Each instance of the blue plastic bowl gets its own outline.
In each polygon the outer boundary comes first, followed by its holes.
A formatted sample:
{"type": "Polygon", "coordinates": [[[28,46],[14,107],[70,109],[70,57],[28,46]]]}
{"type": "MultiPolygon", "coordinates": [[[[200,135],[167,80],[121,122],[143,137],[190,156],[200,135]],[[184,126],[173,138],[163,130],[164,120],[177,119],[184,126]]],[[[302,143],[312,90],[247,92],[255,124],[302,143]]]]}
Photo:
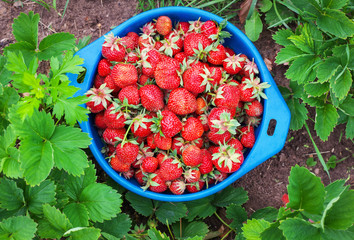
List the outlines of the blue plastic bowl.
{"type": "MultiPolygon", "coordinates": [[[[143,191],[135,179],[127,180],[111,168],[101,151],[104,145],[93,123],[93,118],[90,114],[89,120],[80,124],[82,130],[88,133],[92,140],[90,148],[97,161],[106,173],[113,179],[128,190],[147,198],[163,201],[177,202],[194,200],[206,197],[223,189],[280,151],[284,146],[289,128],[290,120],[290,112],[262,58],[255,46],[252,43],[240,30],[230,23],[228,23],[225,30],[231,33],[232,37],[226,40],[224,45],[230,47],[237,53],[242,53],[246,55],[251,59],[253,58],[259,69],[261,81],[270,83],[271,87],[265,90],[268,99],[264,101],[264,111],[261,124],[256,130],[256,141],[253,148],[245,154],[245,158],[244,162],[238,171],[232,174],[225,180],[208,188],[195,193],[186,193],[182,195],[175,195],[167,193],[156,193],[148,190],[143,191]],[[270,137],[267,132],[271,119],[276,121],[274,132],[270,137]]],[[[114,35],[122,37],[132,31],[139,33],[140,29],[145,23],[157,18],[162,15],[169,16],[173,22],[197,20],[199,17],[201,21],[214,20],[220,23],[223,19],[220,17],[203,10],[185,7],[164,7],[144,12],[133,17],[112,30],[114,35]]],[[[80,89],[76,94],[76,96],[85,94],[92,86],[97,70],[98,63],[101,58],[101,49],[105,37],[101,37],[76,53],[85,60],[83,66],[87,71],[83,83],[77,83],[77,75],[69,75],[72,84],[80,89]]]]}

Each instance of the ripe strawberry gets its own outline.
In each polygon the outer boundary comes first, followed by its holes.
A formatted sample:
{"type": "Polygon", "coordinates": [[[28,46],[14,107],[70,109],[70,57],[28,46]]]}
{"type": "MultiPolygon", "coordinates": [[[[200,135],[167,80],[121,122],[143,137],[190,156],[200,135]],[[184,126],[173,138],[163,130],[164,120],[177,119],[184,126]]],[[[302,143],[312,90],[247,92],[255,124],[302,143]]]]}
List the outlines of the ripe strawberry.
{"type": "Polygon", "coordinates": [[[152,36],[143,34],[143,35],[140,36],[138,40],[138,45],[141,51],[141,54],[143,49],[144,51],[147,47],[149,49],[154,48],[155,42],[155,41],[152,36]]]}
{"type": "Polygon", "coordinates": [[[130,164],[122,160],[117,156],[113,156],[110,160],[110,164],[112,168],[116,171],[121,172],[128,172],[130,169],[130,164]]]}
{"type": "Polygon", "coordinates": [[[202,163],[202,154],[201,149],[196,146],[192,145],[191,145],[187,147],[182,153],[183,162],[188,166],[195,167],[202,163]]]}
{"type": "Polygon", "coordinates": [[[227,47],[225,47],[225,51],[227,56],[229,57],[230,56],[235,55],[235,53],[231,48],[227,47]]]}
{"type": "Polygon", "coordinates": [[[146,141],[149,148],[154,149],[157,147],[155,142],[154,137],[154,135],[156,134],[152,133],[151,134],[147,136],[146,141]]]}
{"type": "Polygon", "coordinates": [[[130,178],[134,177],[135,170],[132,168],[130,168],[127,172],[123,172],[123,177],[126,179],[132,179],[130,178]]]}
{"type": "Polygon", "coordinates": [[[206,56],[209,49],[205,49],[212,44],[211,43],[211,42],[207,37],[200,33],[191,33],[186,36],[184,40],[184,51],[188,56],[192,56],[196,54],[195,51],[195,50],[200,52],[197,55],[199,59],[203,59],[206,56]]]}
{"type": "Polygon", "coordinates": [[[204,78],[200,75],[204,73],[203,68],[198,65],[195,65],[190,68],[186,70],[183,74],[183,84],[185,88],[186,89],[192,93],[196,94],[201,93],[206,90],[206,86],[202,84],[204,79],[202,79],[204,78]]]}
{"type": "Polygon", "coordinates": [[[249,103],[245,103],[244,106],[245,111],[248,116],[255,117],[260,117],[262,115],[263,111],[263,105],[257,100],[255,100],[249,103]]]}
{"type": "Polygon", "coordinates": [[[231,173],[237,171],[240,167],[244,160],[242,151],[238,149],[236,149],[229,145],[225,144],[221,144],[221,145],[213,150],[212,157],[212,161],[215,167],[221,172],[227,173],[231,173]]]}
{"type": "Polygon", "coordinates": [[[150,115],[146,114],[140,114],[133,119],[127,121],[128,124],[132,123],[131,130],[135,137],[142,137],[142,138],[146,137],[152,133],[150,128],[152,125],[152,118],[150,115]]]}
{"type": "Polygon", "coordinates": [[[156,83],[160,88],[167,89],[171,90],[179,87],[180,83],[179,70],[180,72],[180,66],[178,61],[172,58],[170,58],[170,59],[162,61],[161,62],[157,64],[156,69],[154,74],[156,82],[156,83]]]}
{"type": "Polygon", "coordinates": [[[171,91],[168,101],[168,109],[178,115],[184,115],[192,113],[197,109],[197,105],[196,98],[194,95],[184,88],[177,88],[171,91]]]}
{"type": "Polygon", "coordinates": [[[202,85],[205,85],[206,87],[206,92],[211,92],[212,89],[215,89],[216,86],[219,85],[222,79],[222,72],[220,68],[218,67],[203,67],[203,73],[199,75],[203,77],[203,80],[202,85]]]}
{"type": "Polygon", "coordinates": [[[245,120],[245,124],[248,125],[255,127],[258,127],[261,122],[261,118],[257,117],[254,117],[246,116],[245,120]]]}
{"type": "Polygon", "coordinates": [[[182,137],[187,141],[191,141],[195,140],[199,138],[203,135],[204,131],[204,129],[202,123],[198,119],[193,117],[189,117],[184,123],[183,128],[181,132],[182,137]]]}
{"type": "Polygon", "coordinates": [[[157,112],[159,110],[163,109],[165,104],[164,103],[164,97],[163,93],[159,87],[155,85],[145,85],[139,89],[139,93],[141,98],[141,105],[149,111],[157,112]]]}
{"type": "Polygon", "coordinates": [[[223,60],[223,64],[224,70],[228,73],[232,75],[239,73],[245,65],[246,59],[239,54],[237,55],[232,55],[223,60]]]}
{"type": "Polygon", "coordinates": [[[206,112],[208,109],[207,103],[205,99],[201,97],[200,97],[196,99],[197,103],[197,108],[195,112],[196,114],[200,115],[206,112]]]}
{"type": "Polygon", "coordinates": [[[136,161],[133,162],[132,165],[133,168],[140,168],[141,165],[144,158],[145,159],[146,157],[150,157],[154,156],[154,153],[153,153],[151,148],[145,144],[140,144],[139,147],[139,152],[136,161]]]}
{"type": "Polygon", "coordinates": [[[199,170],[201,174],[207,174],[211,172],[213,170],[212,155],[209,151],[205,149],[201,149],[202,153],[202,161],[200,167],[199,165],[199,170]]]}
{"type": "Polygon", "coordinates": [[[123,38],[122,36],[120,43],[124,46],[126,50],[131,51],[135,49],[138,45],[138,39],[133,38],[128,36],[124,36],[123,38]]]}
{"type": "Polygon", "coordinates": [[[191,183],[187,184],[186,185],[187,190],[191,193],[194,193],[199,191],[202,190],[205,184],[205,181],[201,180],[195,183],[191,183]]]}
{"type": "Polygon", "coordinates": [[[146,183],[145,177],[146,178],[144,174],[141,170],[136,170],[138,171],[135,171],[134,177],[141,186],[144,186],[146,183]]]}
{"type": "Polygon", "coordinates": [[[109,75],[105,77],[104,82],[106,85],[106,87],[112,90],[111,94],[115,96],[116,96],[116,95],[120,90],[120,89],[115,83],[111,76],[112,75],[109,75]]]}
{"type": "Polygon", "coordinates": [[[115,83],[118,87],[123,88],[123,87],[137,83],[138,79],[138,74],[137,70],[134,65],[130,64],[126,64],[120,63],[114,66],[111,73],[111,76],[115,83]]]}
{"type": "Polygon", "coordinates": [[[146,75],[142,74],[142,76],[141,74],[138,80],[138,84],[143,86],[147,84],[148,81],[151,81],[150,77],[146,75]]]}
{"type": "Polygon", "coordinates": [[[244,67],[242,69],[241,74],[247,77],[250,77],[251,75],[255,75],[259,73],[258,67],[257,66],[255,62],[253,61],[255,60],[250,61],[247,57],[244,67]]]}
{"type": "Polygon", "coordinates": [[[120,43],[120,39],[114,36],[114,35],[111,31],[109,34],[105,36],[105,41],[102,46],[102,55],[110,61],[114,61],[119,62],[123,61],[125,54],[125,47],[120,43]]]}
{"type": "Polygon", "coordinates": [[[168,34],[167,34],[161,42],[162,45],[158,48],[156,47],[159,51],[170,57],[172,57],[174,56],[182,50],[183,46],[183,41],[181,37],[178,33],[177,31],[172,31],[168,34]]]}
{"type": "Polygon", "coordinates": [[[158,192],[158,193],[166,191],[168,187],[167,186],[166,184],[159,175],[155,174],[153,175],[155,175],[150,181],[148,180],[147,184],[149,184],[149,189],[154,192],[158,192]]]}
{"type": "Polygon", "coordinates": [[[207,61],[212,64],[215,65],[223,65],[223,61],[227,58],[224,46],[220,44],[216,47],[216,48],[211,50],[208,52],[207,61]]]}
{"type": "Polygon", "coordinates": [[[98,89],[104,82],[105,77],[100,76],[98,73],[97,73],[94,80],[94,88],[97,88],[98,89]]]}
{"type": "Polygon", "coordinates": [[[202,114],[197,117],[199,119],[203,126],[204,132],[205,132],[209,131],[208,118],[209,117],[205,114],[202,114]]]}
{"type": "Polygon", "coordinates": [[[171,148],[172,150],[176,150],[176,153],[180,155],[181,155],[183,150],[185,146],[185,142],[183,138],[179,137],[176,137],[172,139],[172,144],[171,148]]]}
{"type": "Polygon", "coordinates": [[[211,20],[207,20],[209,21],[204,22],[202,26],[201,27],[201,33],[211,40],[215,40],[211,37],[214,35],[217,35],[218,33],[218,28],[217,24],[213,21],[211,20]]]}
{"type": "Polygon", "coordinates": [[[215,105],[218,107],[222,107],[230,109],[233,109],[237,107],[240,99],[240,91],[238,87],[230,84],[222,84],[222,85],[218,87],[214,101],[215,105]]]}
{"type": "Polygon", "coordinates": [[[122,128],[125,126],[126,116],[127,115],[120,110],[119,111],[119,107],[116,103],[112,103],[107,109],[104,114],[104,117],[106,125],[110,128],[118,128],[116,129],[122,128]]]}
{"type": "Polygon", "coordinates": [[[176,195],[180,195],[183,194],[186,188],[186,185],[183,180],[179,179],[177,179],[173,181],[172,182],[169,186],[169,190],[174,194],[176,195]]]}
{"type": "Polygon", "coordinates": [[[134,63],[139,64],[140,57],[138,53],[133,51],[130,52],[126,54],[124,59],[126,63],[130,63],[132,64],[134,63]]]}
{"type": "Polygon", "coordinates": [[[172,181],[181,177],[183,172],[182,164],[181,163],[178,159],[172,158],[166,158],[161,162],[159,172],[160,177],[166,181],[172,181]]]}
{"type": "Polygon", "coordinates": [[[113,91],[105,86],[105,84],[102,84],[99,89],[95,88],[92,88],[88,91],[86,93],[87,97],[89,97],[90,101],[86,103],[87,108],[93,113],[97,113],[107,108],[108,104],[112,101],[112,96],[110,93],[113,91]]]}
{"type": "Polygon", "coordinates": [[[188,56],[184,53],[186,52],[179,52],[174,55],[174,59],[176,59],[179,63],[183,63],[184,60],[188,60],[187,59],[188,56]]]}
{"type": "Polygon", "coordinates": [[[118,144],[116,150],[117,157],[121,159],[123,161],[130,164],[134,162],[136,159],[138,155],[139,151],[139,146],[131,142],[127,142],[123,144],[121,143],[118,144]]]}
{"type": "Polygon", "coordinates": [[[150,49],[152,48],[148,47],[141,51],[142,65],[142,73],[150,77],[154,77],[154,73],[156,69],[158,63],[161,61],[162,55],[160,52],[155,49],[150,49]]]}
{"type": "Polygon", "coordinates": [[[139,35],[135,32],[129,32],[125,35],[128,37],[132,38],[133,40],[133,41],[137,42],[139,37],[139,35]]]}
{"type": "Polygon", "coordinates": [[[247,148],[252,148],[255,142],[255,137],[254,128],[251,126],[246,126],[244,127],[243,127],[239,130],[242,132],[241,136],[241,140],[240,140],[243,146],[247,148]]]}
{"type": "Polygon", "coordinates": [[[114,145],[118,142],[122,141],[125,135],[126,131],[126,129],[124,128],[114,129],[116,128],[106,128],[104,132],[103,133],[102,137],[104,141],[108,144],[110,144],[114,145]]]}
{"type": "Polygon", "coordinates": [[[106,129],[107,127],[106,123],[104,121],[104,112],[100,111],[102,112],[97,113],[95,116],[95,126],[100,129],[106,129]]]}
{"type": "Polygon", "coordinates": [[[144,172],[151,173],[155,172],[156,168],[157,170],[158,164],[159,164],[157,159],[154,157],[145,157],[147,158],[143,159],[142,163],[141,168],[144,172]]]}
{"type": "Polygon", "coordinates": [[[156,145],[156,147],[162,150],[169,150],[171,148],[172,142],[172,138],[170,137],[164,137],[159,134],[161,133],[155,133],[154,136],[154,142],[156,145]]]}
{"type": "Polygon", "coordinates": [[[98,64],[98,73],[100,76],[105,77],[110,74],[111,70],[111,67],[112,65],[109,60],[105,59],[101,59],[98,64]]]}
{"type": "Polygon", "coordinates": [[[161,112],[162,118],[160,122],[161,128],[161,130],[165,137],[172,137],[174,136],[182,130],[182,123],[178,117],[171,111],[167,110],[165,110],[161,112]]]}
{"type": "Polygon", "coordinates": [[[128,85],[130,86],[123,87],[119,93],[118,96],[119,100],[122,102],[123,102],[125,98],[126,100],[127,98],[128,104],[133,105],[137,105],[141,102],[140,101],[139,91],[136,85],[128,85]]]}
{"type": "Polygon", "coordinates": [[[218,130],[210,130],[207,135],[208,139],[215,144],[218,144],[226,142],[230,139],[231,139],[232,134],[228,131],[224,132],[225,133],[220,134],[218,130]]]}
{"type": "Polygon", "coordinates": [[[194,168],[191,168],[187,170],[184,173],[184,177],[187,183],[191,183],[196,182],[200,180],[201,174],[199,170],[194,168]]]}
{"type": "Polygon", "coordinates": [[[243,150],[243,146],[241,142],[237,139],[236,138],[232,138],[226,143],[231,146],[235,149],[238,149],[242,151],[243,150]]]}
{"type": "Polygon", "coordinates": [[[170,18],[166,16],[161,16],[157,19],[156,24],[156,29],[158,33],[164,36],[168,34],[172,31],[172,22],[170,18]]]}
{"type": "Polygon", "coordinates": [[[178,22],[175,28],[182,36],[186,34],[188,32],[190,24],[187,22],[178,22]]]}
{"type": "Polygon", "coordinates": [[[271,86],[266,82],[260,83],[260,78],[259,78],[252,75],[248,78],[244,78],[242,82],[239,86],[240,92],[240,100],[244,102],[250,102],[255,100],[256,98],[259,102],[261,97],[265,99],[267,98],[263,91],[263,89],[268,88],[271,86]]]}
{"type": "Polygon", "coordinates": [[[217,107],[212,109],[208,117],[208,124],[211,131],[215,131],[219,133],[219,134],[223,134],[225,132],[229,132],[232,134],[236,134],[236,129],[240,124],[237,120],[232,118],[232,111],[226,108],[219,108],[217,107]]]}

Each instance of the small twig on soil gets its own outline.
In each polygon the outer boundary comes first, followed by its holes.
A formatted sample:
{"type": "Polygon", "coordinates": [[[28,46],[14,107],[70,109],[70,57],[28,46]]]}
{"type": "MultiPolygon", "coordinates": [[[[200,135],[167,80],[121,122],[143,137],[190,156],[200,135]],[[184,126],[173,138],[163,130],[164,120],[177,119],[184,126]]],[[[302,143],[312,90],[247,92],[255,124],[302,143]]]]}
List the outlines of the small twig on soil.
{"type": "MultiPolygon", "coordinates": [[[[313,153],[309,153],[305,154],[306,156],[310,155],[314,155],[318,153],[315,152],[313,153]]],[[[320,152],[321,154],[330,153],[332,152],[330,151],[323,151],[325,152],[320,152]]]]}
{"type": "Polygon", "coordinates": [[[50,26],[43,23],[44,22],[39,21],[39,23],[40,23],[44,26],[51,31],[55,33],[57,33],[57,32],[49,27],[50,26]]]}

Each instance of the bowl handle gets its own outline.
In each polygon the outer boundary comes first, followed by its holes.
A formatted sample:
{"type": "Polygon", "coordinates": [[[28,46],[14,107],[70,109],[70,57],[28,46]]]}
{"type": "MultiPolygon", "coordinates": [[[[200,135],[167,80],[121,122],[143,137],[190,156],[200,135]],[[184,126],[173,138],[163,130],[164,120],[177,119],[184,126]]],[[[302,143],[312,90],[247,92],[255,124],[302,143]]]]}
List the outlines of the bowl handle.
{"type": "Polygon", "coordinates": [[[258,165],[271,157],[279,152],[283,147],[285,143],[287,136],[289,128],[291,116],[290,111],[287,105],[277,87],[272,77],[268,71],[264,75],[264,82],[271,83],[271,87],[265,90],[265,92],[268,98],[264,105],[264,116],[260,128],[256,142],[254,146],[251,150],[248,156],[249,161],[247,161],[247,165],[252,169],[258,165]],[[272,134],[268,134],[268,129],[273,127],[269,125],[273,125],[274,132],[272,134]]]}
{"type": "Polygon", "coordinates": [[[75,53],[75,55],[77,55],[84,59],[84,63],[81,66],[85,68],[86,71],[84,79],[81,83],[77,81],[78,77],[78,74],[67,74],[68,77],[71,83],[70,84],[80,89],[74,94],[74,98],[76,96],[81,96],[83,95],[91,88],[92,84],[92,80],[94,79],[96,72],[97,65],[101,57],[101,50],[103,42],[101,38],[100,38],[75,53]]]}

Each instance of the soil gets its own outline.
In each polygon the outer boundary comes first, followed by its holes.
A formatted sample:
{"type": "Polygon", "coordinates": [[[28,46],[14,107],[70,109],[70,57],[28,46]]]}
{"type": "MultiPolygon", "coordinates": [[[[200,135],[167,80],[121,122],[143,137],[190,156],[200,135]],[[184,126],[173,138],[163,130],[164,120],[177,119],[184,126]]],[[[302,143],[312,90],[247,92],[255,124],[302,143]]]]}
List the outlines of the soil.
{"type": "MultiPolygon", "coordinates": [[[[39,5],[27,0],[22,2],[23,6],[18,5],[19,1],[15,3],[6,3],[0,0],[0,49],[15,41],[12,32],[11,25],[14,19],[22,12],[33,11],[40,14],[41,19],[39,27],[39,39],[54,32],[69,32],[80,38],[91,35],[94,40],[106,33],[113,27],[118,25],[138,13],[136,7],[138,2],[134,0],[80,0],[70,1],[64,16],[62,17],[54,10],[49,11],[39,5]]],[[[232,185],[236,187],[242,187],[248,191],[249,200],[244,206],[250,215],[258,209],[270,206],[278,208],[282,205],[281,196],[287,192],[288,177],[292,166],[297,165],[306,166],[306,160],[311,157],[318,161],[312,144],[305,128],[298,131],[289,131],[288,138],[284,147],[280,152],[248,173],[232,185]]],[[[354,174],[353,167],[353,142],[342,137],[346,126],[338,126],[326,142],[322,142],[313,131],[313,123],[309,121],[309,127],[316,143],[326,161],[334,154],[338,159],[348,157],[345,161],[338,164],[335,168],[330,170],[331,181],[342,178],[347,179],[354,174]]],[[[272,68],[271,72],[277,85],[288,86],[288,81],[284,75],[287,66],[279,66],[274,63],[275,57],[280,48],[271,38],[272,32],[264,30],[259,40],[254,42],[264,59],[268,59],[272,68]]],[[[321,178],[325,185],[329,184],[330,180],[319,162],[315,167],[307,167],[315,174],[321,178]]],[[[206,219],[212,230],[217,230],[221,224],[217,218],[210,218],[206,219]]],[[[57,1],[57,9],[59,13],[63,12],[65,1],[57,1]]],[[[349,184],[354,185],[353,177],[350,177],[349,184]]],[[[236,22],[236,26],[242,29],[243,26],[236,22]]],[[[98,174],[102,173],[102,170],[98,169],[98,174]]]]}

